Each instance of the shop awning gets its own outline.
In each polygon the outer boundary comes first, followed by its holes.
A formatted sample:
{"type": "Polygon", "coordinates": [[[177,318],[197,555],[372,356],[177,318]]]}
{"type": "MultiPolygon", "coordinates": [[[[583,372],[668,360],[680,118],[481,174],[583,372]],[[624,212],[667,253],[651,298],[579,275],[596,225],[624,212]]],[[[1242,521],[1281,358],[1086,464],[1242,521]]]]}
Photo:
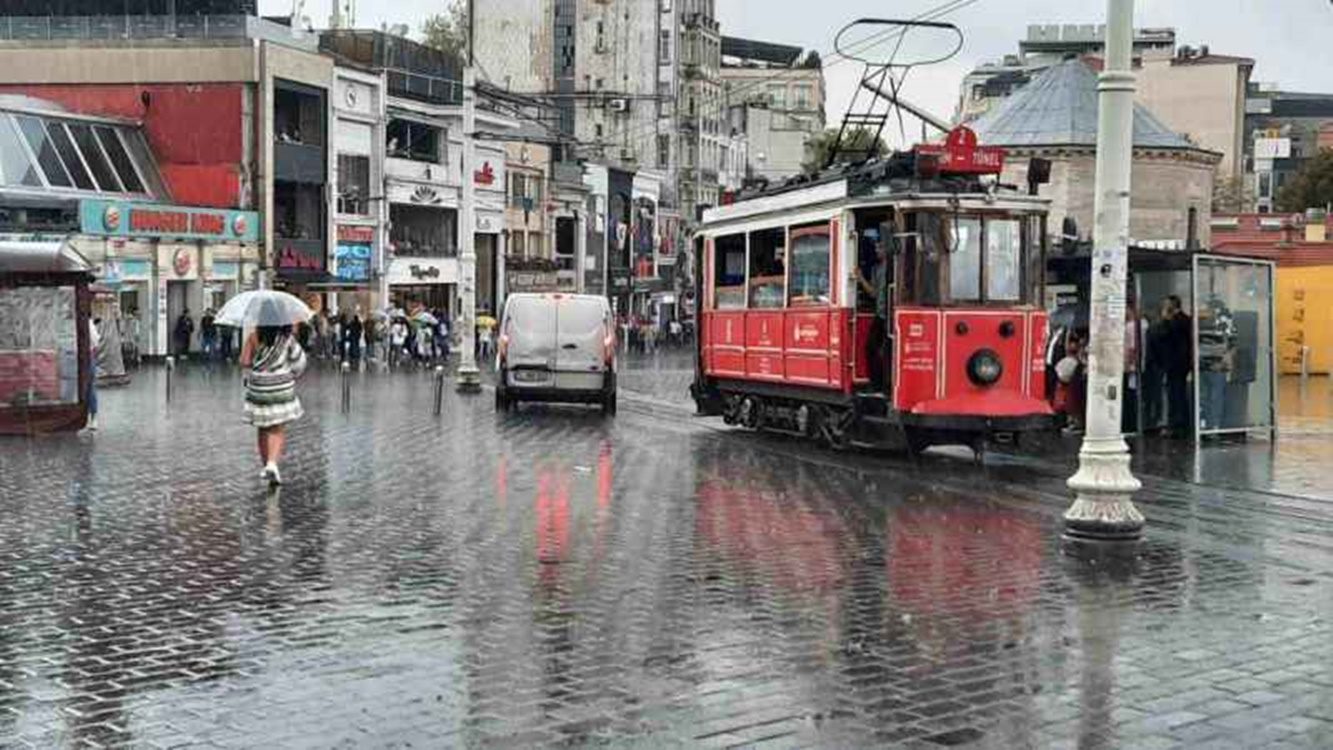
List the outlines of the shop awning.
{"type": "Polygon", "coordinates": [[[49,273],[92,272],[92,265],[64,239],[34,240],[0,239],[0,273],[49,273]]]}

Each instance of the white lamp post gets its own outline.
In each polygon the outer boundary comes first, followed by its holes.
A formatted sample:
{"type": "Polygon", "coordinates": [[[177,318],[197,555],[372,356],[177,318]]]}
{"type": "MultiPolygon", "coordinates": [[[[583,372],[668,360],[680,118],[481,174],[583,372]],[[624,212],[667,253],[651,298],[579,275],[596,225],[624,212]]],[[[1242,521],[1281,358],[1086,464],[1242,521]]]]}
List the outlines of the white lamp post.
{"type": "Polygon", "coordinates": [[[1121,434],[1126,316],[1126,294],[1135,79],[1131,66],[1133,0],[1108,0],[1104,68],[1099,77],[1099,106],[1094,203],[1095,223],[1092,267],[1086,432],[1079,456],[1079,470],[1067,482],[1077,497],[1064,516],[1067,537],[1104,540],[1132,540],[1140,537],[1145,520],[1130,498],[1142,485],[1131,473],[1129,449],[1121,434]]]}

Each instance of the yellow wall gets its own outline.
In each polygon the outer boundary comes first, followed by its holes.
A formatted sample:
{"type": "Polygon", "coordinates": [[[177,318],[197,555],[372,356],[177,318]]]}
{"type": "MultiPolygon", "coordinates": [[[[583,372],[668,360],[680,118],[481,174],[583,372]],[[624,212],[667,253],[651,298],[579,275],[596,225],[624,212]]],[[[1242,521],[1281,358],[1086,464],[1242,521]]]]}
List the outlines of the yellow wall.
{"type": "Polygon", "coordinates": [[[1311,347],[1310,373],[1330,373],[1333,369],[1333,265],[1323,266],[1277,268],[1277,326],[1279,369],[1284,374],[1298,374],[1300,367],[1300,348],[1302,344],[1311,347]]]}

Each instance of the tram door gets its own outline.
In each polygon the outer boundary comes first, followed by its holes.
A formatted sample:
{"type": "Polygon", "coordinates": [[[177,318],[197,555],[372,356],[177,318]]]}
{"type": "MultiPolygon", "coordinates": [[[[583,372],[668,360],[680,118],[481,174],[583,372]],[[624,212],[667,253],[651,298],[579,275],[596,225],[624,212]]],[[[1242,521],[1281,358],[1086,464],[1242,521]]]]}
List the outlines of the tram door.
{"type": "Polygon", "coordinates": [[[867,374],[872,390],[887,396],[891,391],[892,373],[893,332],[892,328],[895,255],[897,228],[888,209],[858,211],[858,285],[857,304],[859,357],[863,356],[868,363],[867,374]]]}

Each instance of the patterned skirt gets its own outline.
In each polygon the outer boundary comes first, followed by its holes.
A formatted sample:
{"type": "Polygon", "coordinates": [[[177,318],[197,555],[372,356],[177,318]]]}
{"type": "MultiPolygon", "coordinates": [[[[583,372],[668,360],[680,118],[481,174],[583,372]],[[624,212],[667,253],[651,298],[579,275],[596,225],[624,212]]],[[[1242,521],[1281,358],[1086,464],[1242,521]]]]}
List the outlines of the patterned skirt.
{"type": "Polygon", "coordinates": [[[301,418],[304,413],[299,398],[294,397],[290,400],[282,403],[270,404],[256,404],[246,400],[244,409],[246,421],[258,428],[268,428],[284,424],[301,418]]]}

